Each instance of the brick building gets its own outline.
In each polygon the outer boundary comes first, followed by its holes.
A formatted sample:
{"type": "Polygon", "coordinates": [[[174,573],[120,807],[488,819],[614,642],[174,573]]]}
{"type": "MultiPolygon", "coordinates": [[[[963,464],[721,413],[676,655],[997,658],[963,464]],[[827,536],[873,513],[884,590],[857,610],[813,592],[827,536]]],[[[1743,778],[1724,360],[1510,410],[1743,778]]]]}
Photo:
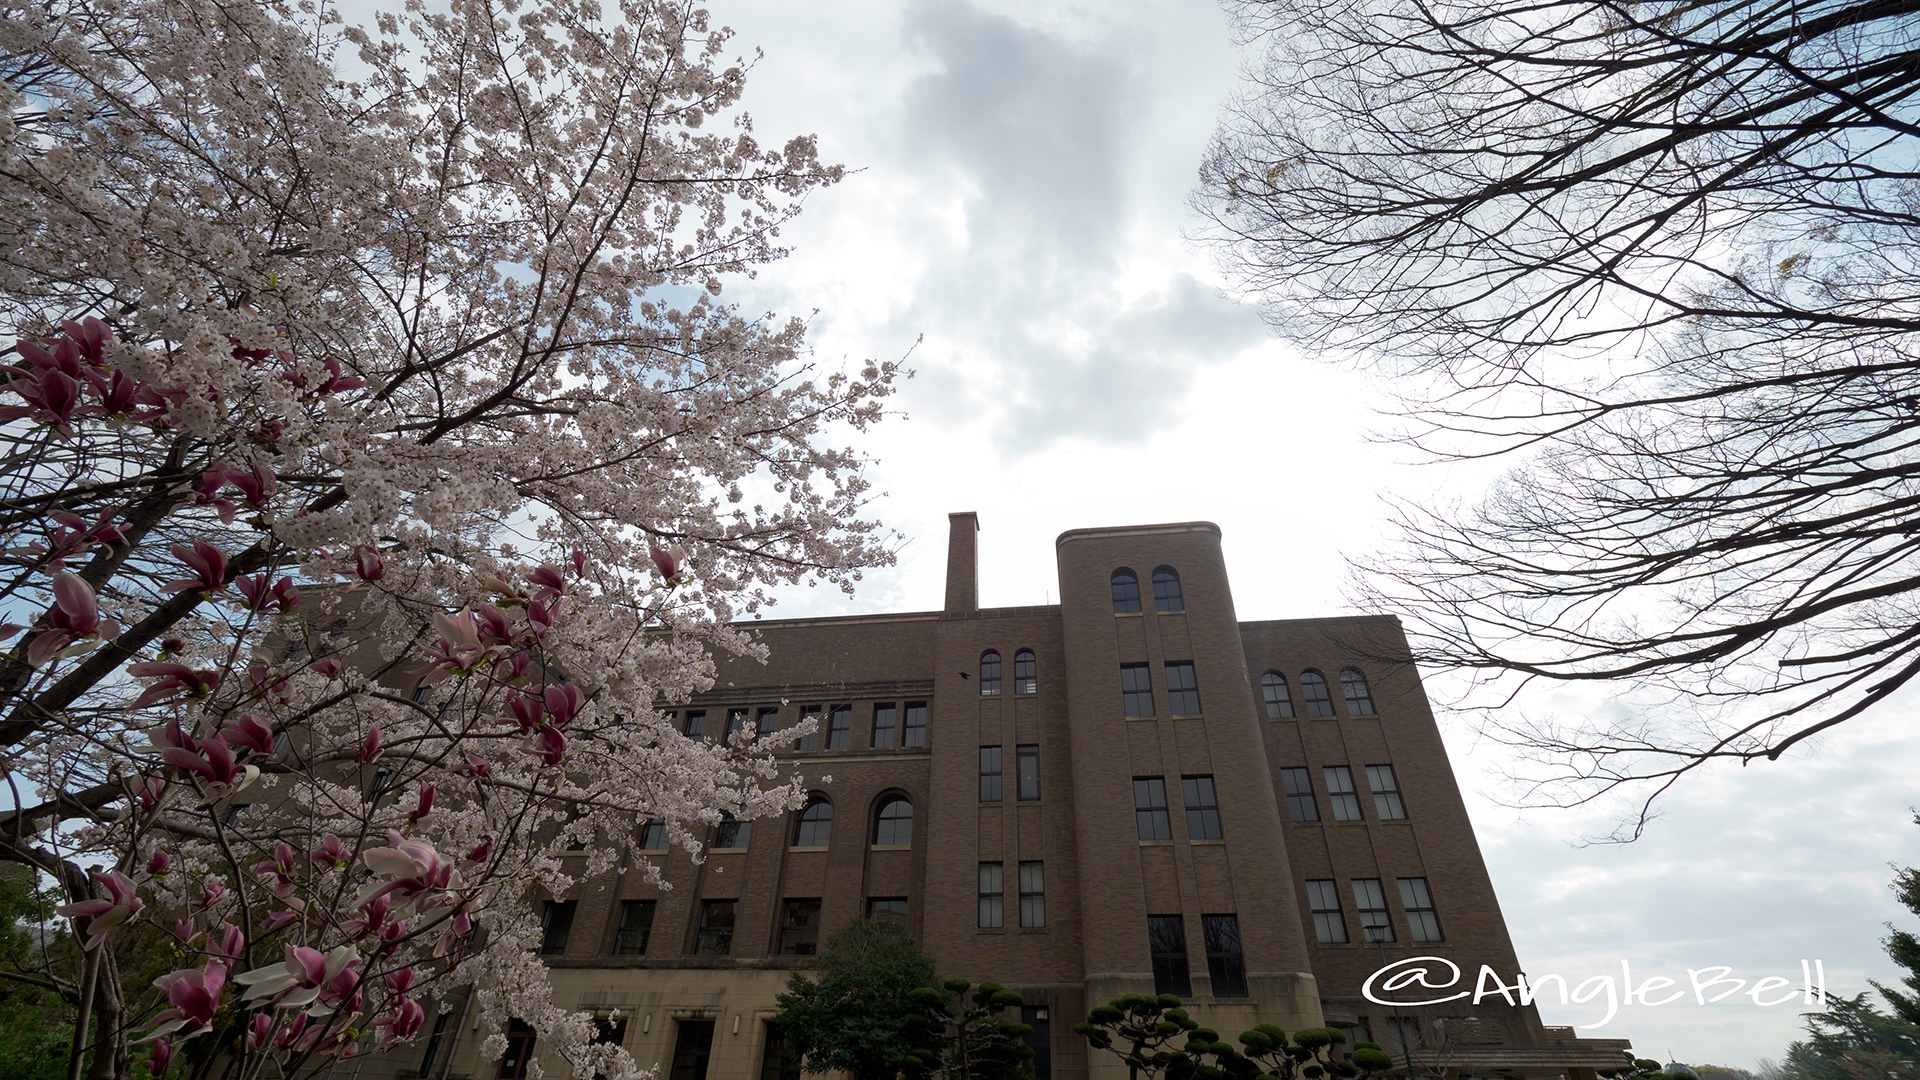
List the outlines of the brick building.
{"type": "MultiPolygon", "coordinates": [[[[1263,1021],[1291,1030],[1326,1023],[1456,1074],[1588,1077],[1623,1060],[1624,1040],[1575,1040],[1567,1029],[1543,1028],[1534,1009],[1499,1004],[1397,1010],[1364,1000],[1360,984],[1384,959],[1442,955],[1472,977],[1483,962],[1507,978],[1520,969],[1427,701],[1394,618],[1361,617],[1240,622],[1213,524],[1194,523],[1072,530],[1056,540],[1061,604],[984,610],[978,606],[976,517],[953,514],[943,611],[754,623],[770,650],[770,662],[724,664],[714,690],[674,710],[684,731],[705,738],[748,727],[765,732],[816,717],[820,730],[783,758],[809,776],[830,775],[803,809],[782,819],[723,825],[699,867],[649,823],[636,822],[634,849],[665,861],[671,890],[650,889],[634,872],[592,882],[545,909],[547,954],[560,1004],[620,1016],[606,1031],[669,1080],[784,1080],[795,1073],[767,1019],[783,986],[838,924],[863,915],[903,920],[948,976],[996,980],[1025,994],[1040,1080],[1102,1079],[1119,1072],[1070,1031],[1091,1006],[1132,991],[1178,993],[1197,1020],[1229,1036],[1263,1021]]],[[[479,1060],[471,1019],[456,1010],[431,1021],[433,1039],[392,1056],[396,1076],[513,1077],[539,1046],[527,1031],[511,1034],[508,1060],[479,1060]]]]}

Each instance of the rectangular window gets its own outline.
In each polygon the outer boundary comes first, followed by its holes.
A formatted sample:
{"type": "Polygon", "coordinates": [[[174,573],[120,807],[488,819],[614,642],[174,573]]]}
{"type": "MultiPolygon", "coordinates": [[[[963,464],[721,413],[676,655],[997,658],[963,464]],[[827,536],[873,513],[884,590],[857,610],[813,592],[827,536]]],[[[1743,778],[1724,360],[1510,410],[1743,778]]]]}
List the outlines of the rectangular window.
{"type": "Polygon", "coordinates": [[[595,1019],[595,1034],[590,1045],[609,1045],[623,1048],[626,1036],[627,1017],[623,1015],[617,1018],[599,1017],[595,1019]]]}
{"type": "Polygon", "coordinates": [[[438,1052],[446,1030],[454,1016],[450,1011],[440,1011],[425,1045],[425,1050],[416,1076],[423,1077],[431,1077],[438,1052]]]}
{"type": "Polygon", "coordinates": [[[1044,927],[1046,923],[1045,914],[1043,863],[1039,861],[1023,861],[1018,864],[1019,886],[1020,926],[1024,928],[1044,927]]]}
{"type": "Polygon", "coordinates": [[[999,802],[1002,798],[1003,769],[1002,764],[1002,748],[998,746],[981,746],[979,750],[979,797],[981,802],[999,802]]]}
{"type": "Polygon", "coordinates": [[[621,901],[620,919],[616,935],[615,955],[645,955],[658,901],[652,899],[621,901]]]}
{"type": "Polygon", "coordinates": [[[1419,1025],[1416,1020],[1399,1017],[1390,1017],[1385,1020],[1388,1032],[1390,1053],[1396,1056],[1403,1056],[1412,1050],[1421,1048],[1422,1042],[1419,1025]]]}
{"type": "Polygon", "coordinates": [[[1357,912],[1363,932],[1363,941],[1369,944],[1395,941],[1389,913],[1380,879],[1352,879],[1351,884],[1357,912]]]}
{"type": "Polygon", "coordinates": [[[538,954],[545,956],[561,955],[565,952],[577,904],[576,900],[556,901],[549,900],[545,902],[542,914],[542,938],[538,954]]]}
{"type": "Polygon", "coordinates": [[[925,747],[927,743],[926,723],[927,709],[925,702],[910,702],[905,705],[902,743],[902,747],[925,747]]]}
{"type": "Polygon", "coordinates": [[[821,706],[803,706],[800,713],[800,723],[812,722],[815,729],[813,733],[803,736],[795,742],[794,749],[798,751],[813,751],[819,749],[822,711],[821,706]]]}
{"type": "Polygon", "coordinates": [[[1203,942],[1207,957],[1213,997],[1236,998],[1249,996],[1246,979],[1244,958],[1236,916],[1231,914],[1219,915],[1203,915],[1203,942]]]}
{"type": "Polygon", "coordinates": [[[737,910],[737,900],[708,900],[702,902],[696,945],[696,955],[726,956],[730,954],[737,910]]]}
{"type": "Polygon", "coordinates": [[[693,739],[698,739],[702,737],[704,726],[705,710],[690,710],[685,713],[683,731],[686,736],[693,739]]]}
{"type": "Polygon", "coordinates": [[[1403,878],[1398,880],[1399,888],[1408,919],[1412,940],[1417,943],[1440,942],[1444,939],[1426,878],[1403,878]]]}
{"type": "Polygon", "coordinates": [[[1323,772],[1335,821],[1361,821],[1363,817],[1350,769],[1346,766],[1324,767],[1323,772]]]}
{"type": "Polygon", "coordinates": [[[1035,654],[1028,650],[1022,650],[1016,654],[1014,666],[1015,672],[1015,685],[1016,695],[1030,695],[1037,692],[1037,675],[1035,654]]]}
{"type": "Polygon", "coordinates": [[[1332,880],[1307,880],[1306,885],[1316,938],[1319,943],[1338,944],[1347,943],[1348,937],[1336,882],[1332,880]]]}
{"type": "Polygon", "coordinates": [[[669,1080],[706,1080],[710,1061],[712,1040],[715,1024],[713,1020],[678,1020],[678,1030],[669,1080]]]}
{"type": "Polygon", "coordinates": [[[726,736],[730,742],[735,735],[748,731],[749,713],[747,709],[733,709],[728,711],[727,728],[726,736]]]}
{"type": "Polygon", "coordinates": [[[786,899],[784,907],[784,918],[780,942],[779,955],[811,956],[817,953],[820,925],[821,903],[820,898],[786,899]]]}
{"type": "Polygon", "coordinates": [[[522,1020],[511,1019],[505,1034],[506,1048],[497,1074],[500,1080],[524,1080],[533,1056],[537,1038],[536,1030],[522,1020]]]}
{"type": "Polygon", "coordinates": [[[1165,667],[1171,714],[1175,716],[1198,716],[1202,714],[1193,663],[1189,662],[1166,662],[1165,667]]]}
{"type": "Polygon", "coordinates": [[[639,849],[643,851],[665,851],[668,847],[667,829],[662,819],[655,818],[647,821],[641,831],[639,849]]]}
{"type": "Polygon", "coordinates": [[[894,746],[896,714],[896,707],[891,704],[881,704],[874,707],[872,734],[872,748],[890,748],[894,746]]]}
{"type": "Polygon", "coordinates": [[[1317,822],[1319,818],[1309,771],[1306,767],[1286,767],[1281,770],[1284,790],[1291,820],[1297,822],[1317,822]]]}
{"type": "Polygon", "coordinates": [[[1037,800],[1040,796],[1040,782],[1038,764],[1038,754],[1039,748],[1037,744],[1022,744],[1017,747],[1017,766],[1018,798],[1024,801],[1037,800]]]}
{"type": "Polygon", "coordinates": [[[980,663],[979,678],[979,691],[982,696],[998,696],[1001,692],[1001,660],[998,652],[988,652],[982,656],[980,663]]]}
{"type": "MultiPolygon", "coordinates": [[[[778,707],[766,707],[759,710],[755,729],[755,740],[759,741],[767,738],[773,734],[780,728],[779,711],[778,707]]],[[[817,744],[817,740],[814,744],[807,746],[807,749],[813,749],[817,744]]],[[[818,712],[817,706],[814,711],[817,718],[818,712]]]]}
{"type": "MultiPolygon", "coordinates": [[[[376,804],[391,784],[393,777],[392,770],[386,767],[378,767],[366,792],[365,801],[370,804],[376,804]]],[[[238,825],[238,818],[228,823],[238,825]]]]}
{"type": "Polygon", "coordinates": [[[1405,820],[1407,815],[1392,765],[1368,765],[1366,770],[1369,786],[1373,793],[1377,817],[1381,820],[1405,820]]]}
{"type": "Polygon", "coordinates": [[[1190,840],[1221,839],[1222,833],[1213,778],[1209,775],[1182,777],[1182,791],[1190,840]]]}
{"type": "Polygon", "coordinates": [[[850,741],[851,716],[852,710],[851,705],[834,705],[830,711],[827,749],[847,749],[850,741]]]}
{"type": "Polygon", "coordinates": [[[1124,715],[1128,717],[1150,717],[1155,715],[1148,664],[1123,664],[1120,668],[1120,678],[1123,697],[1124,715]]]}
{"type": "Polygon", "coordinates": [[[766,1026],[766,1038],[760,1080],[802,1080],[799,1060],[790,1050],[787,1042],[778,1025],[769,1022],[766,1026]]]}
{"type": "Polygon", "coordinates": [[[908,927],[908,899],[904,897],[869,897],[867,904],[867,918],[876,920],[893,922],[903,928],[908,927]]]}
{"type": "Polygon", "coordinates": [[[1138,839],[1145,841],[1169,840],[1171,836],[1164,778],[1158,777],[1134,777],[1133,781],[1138,839]]]}
{"type": "Polygon", "coordinates": [[[713,846],[717,850],[733,850],[747,848],[750,838],[751,822],[738,820],[723,812],[723,819],[717,830],[713,846]]]}
{"type": "Polygon", "coordinates": [[[999,928],[1003,926],[1003,899],[1004,895],[1003,864],[998,862],[983,862],[978,864],[978,925],[982,928],[999,928]]]}
{"type": "Polygon", "coordinates": [[[1149,915],[1148,920],[1149,939],[1156,994],[1172,994],[1182,997],[1192,997],[1183,919],[1181,915],[1149,915]]]}

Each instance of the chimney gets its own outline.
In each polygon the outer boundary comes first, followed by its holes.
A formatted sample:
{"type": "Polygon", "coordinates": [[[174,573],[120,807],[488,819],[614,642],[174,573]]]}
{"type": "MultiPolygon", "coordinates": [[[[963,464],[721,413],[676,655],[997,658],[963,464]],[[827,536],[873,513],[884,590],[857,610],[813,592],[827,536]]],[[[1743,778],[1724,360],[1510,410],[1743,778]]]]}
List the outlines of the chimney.
{"type": "Polygon", "coordinates": [[[977,545],[978,521],[976,512],[959,512],[950,514],[950,531],[945,606],[946,613],[967,613],[979,610],[977,545]]]}

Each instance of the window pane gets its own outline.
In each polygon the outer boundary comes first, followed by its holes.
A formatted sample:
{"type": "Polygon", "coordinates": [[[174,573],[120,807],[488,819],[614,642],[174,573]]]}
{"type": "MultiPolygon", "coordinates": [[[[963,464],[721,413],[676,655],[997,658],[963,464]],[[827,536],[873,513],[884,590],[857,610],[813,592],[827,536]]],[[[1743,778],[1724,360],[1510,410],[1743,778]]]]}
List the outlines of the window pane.
{"type": "Polygon", "coordinates": [[[1182,778],[1182,790],[1190,839],[1221,839],[1222,834],[1213,779],[1210,775],[1182,778]]]}
{"type": "Polygon", "coordinates": [[[1045,927],[1045,910],[1043,864],[1037,861],[1019,863],[1020,925],[1024,928],[1045,927]]]}
{"type": "Polygon", "coordinates": [[[852,709],[850,705],[837,705],[831,710],[829,728],[828,749],[845,749],[849,747],[852,709]]]}
{"type": "Polygon", "coordinates": [[[1165,666],[1171,713],[1176,716],[1201,716],[1201,706],[1192,662],[1167,662],[1165,666]]]}
{"type": "MultiPolygon", "coordinates": [[[[757,741],[769,737],[780,728],[779,710],[776,706],[759,709],[754,735],[757,741]]],[[[807,743],[804,749],[813,749],[817,747],[817,739],[803,741],[807,743]]],[[[819,707],[812,707],[812,717],[818,719],[819,707]]]]}
{"type": "Polygon", "coordinates": [[[868,918],[878,920],[892,922],[904,928],[908,925],[908,900],[904,898],[868,898],[868,918]]]}
{"type": "Polygon", "coordinates": [[[821,901],[817,898],[787,899],[784,906],[784,916],[779,955],[810,956],[816,954],[820,924],[821,901]]]}
{"type": "Polygon", "coordinates": [[[1313,793],[1309,770],[1303,767],[1288,767],[1281,770],[1284,790],[1286,795],[1290,819],[1296,822],[1318,822],[1319,817],[1313,793]]]}
{"type": "Polygon", "coordinates": [[[978,925],[982,928],[1000,928],[1003,924],[1003,899],[1004,891],[1003,864],[996,862],[982,862],[978,868],[978,925]]]}
{"type": "Polygon", "coordinates": [[[666,826],[664,820],[655,818],[650,820],[643,826],[640,841],[640,850],[647,851],[665,851],[668,845],[666,826]]]}
{"type": "Polygon", "coordinates": [[[743,849],[747,847],[750,840],[751,822],[733,819],[730,815],[725,815],[717,830],[713,848],[722,850],[743,849]]]}
{"type": "Polygon", "coordinates": [[[1248,997],[1248,993],[1241,942],[1236,915],[1203,915],[1203,936],[1214,997],[1248,997]]]}
{"type": "Polygon", "coordinates": [[[575,900],[557,901],[545,901],[542,916],[542,940],[538,951],[540,955],[559,955],[565,952],[577,904],[575,900]]]}
{"type": "Polygon", "coordinates": [[[1324,767],[1323,771],[1334,820],[1339,821],[1357,821],[1364,820],[1349,766],[1324,767]]]}
{"type": "Polygon", "coordinates": [[[1382,820],[1404,820],[1407,816],[1392,765],[1373,765],[1365,767],[1369,785],[1373,793],[1378,818],[1382,820]]]}
{"type": "Polygon", "coordinates": [[[1284,677],[1279,672],[1269,671],[1263,674],[1261,682],[1267,718],[1294,718],[1294,713],[1288,685],[1284,677]]]}
{"type": "Polygon", "coordinates": [[[1018,799],[1023,800],[1037,800],[1040,796],[1040,788],[1038,762],[1039,747],[1034,744],[1024,744],[1017,747],[1018,786],[1018,799]]]}
{"type": "Polygon", "coordinates": [[[1333,717],[1334,712],[1328,686],[1323,676],[1317,671],[1309,670],[1304,672],[1301,677],[1302,690],[1306,705],[1306,709],[1308,717],[1333,717]]]}
{"type": "Polygon", "coordinates": [[[1124,715],[1130,717],[1149,717],[1155,715],[1148,664],[1122,664],[1120,670],[1124,715]]]}
{"type": "Polygon", "coordinates": [[[1348,668],[1342,671],[1340,678],[1349,714],[1356,716],[1373,715],[1375,712],[1367,682],[1363,674],[1356,669],[1348,668]]]}
{"type": "Polygon", "coordinates": [[[983,696],[995,696],[1001,694],[1001,658],[999,652],[990,650],[981,656],[979,673],[980,693],[983,696]]]}
{"type": "Polygon", "coordinates": [[[979,750],[979,797],[981,802],[999,802],[1002,797],[1002,775],[1001,746],[982,746],[979,750]]]}
{"type": "Polygon", "coordinates": [[[655,914],[657,901],[652,899],[621,901],[620,920],[616,935],[615,955],[645,955],[649,941],[651,925],[655,914]]]}
{"type": "Polygon", "coordinates": [[[1168,840],[1171,836],[1164,779],[1157,777],[1136,777],[1133,781],[1138,839],[1151,841],[1168,840]]]}
{"type": "Polygon", "coordinates": [[[704,729],[705,710],[689,710],[685,715],[683,731],[690,738],[701,738],[704,729]]]}
{"type": "Polygon", "coordinates": [[[1030,650],[1022,649],[1015,655],[1015,693],[1020,694],[1034,694],[1037,690],[1037,671],[1035,654],[1030,650]]]}
{"type": "Polygon", "coordinates": [[[1140,596],[1137,579],[1131,571],[1122,569],[1114,572],[1111,579],[1111,589],[1114,613],[1137,613],[1141,611],[1140,596]]]}
{"type": "Polygon", "coordinates": [[[872,744],[873,748],[891,748],[894,744],[896,709],[892,704],[875,705],[874,711],[872,744]]]}
{"type": "Polygon", "coordinates": [[[1156,994],[1172,994],[1183,997],[1192,997],[1182,916],[1175,915],[1148,916],[1149,942],[1154,974],[1156,994]]]}
{"type": "Polygon", "coordinates": [[[1412,939],[1416,942],[1438,942],[1444,940],[1426,879],[1422,878],[1398,879],[1403,905],[1406,910],[1412,939]]]}
{"type": "Polygon", "coordinates": [[[1312,914],[1317,940],[1321,943],[1346,943],[1348,939],[1336,884],[1333,880],[1308,880],[1307,885],[1310,909],[1312,914]]]}
{"type": "Polygon", "coordinates": [[[1176,572],[1166,566],[1154,570],[1152,581],[1156,611],[1172,612],[1184,610],[1179,578],[1176,572]]]}
{"type": "MultiPolygon", "coordinates": [[[[803,706],[800,713],[800,723],[813,722],[815,729],[814,733],[802,737],[794,742],[794,749],[801,751],[813,751],[819,748],[822,710],[820,706],[803,706]]],[[[761,715],[762,725],[761,737],[771,733],[773,728],[767,726],[768,714],[764,710],[761,715]]],[[[775,722],[777,727],[777,714],[775,714],[775,722]]]]}
{"type": "Polygon", "coordinates": [[[926,747],[926,706],[924,702],[909,702],[905,707],[902,747],[926,747]]]}
{"type": "Polygon", "coordinates": [[[736,901],[730,900],[712,901],[703,901],[695,953],[699,955],[730,955],[736,911],[736,901]]]}
{"type": "Polygon", "coordinates": [[[878,813],[873,843],[880,845],[906,845],[911,843],[913,806],[905,797],[893,796],[883,803],[878,813]]]}
{"type": "Polygon", "coordinates": [[[832,804],[823,798],[814,798],[803,808],[797,826],[794,844],[801,847],[824,847],[829,845],[833,812],[832,804]]]}
{"type": "Polygon", "coordinates": [[[746,731],[749,719],[748,709],[734,709],[728,711],[727,736],[730,741],[737,734],[746,731]]]}
{"type": "Polygon", "coordinates": [[[1380,941],[1392,943],[1395,939],[1381,884],[1379,879],[1353,879],[1351,883],[1357,911],[1363,931],[1363,941],[1370,944],[1380,941]]]}

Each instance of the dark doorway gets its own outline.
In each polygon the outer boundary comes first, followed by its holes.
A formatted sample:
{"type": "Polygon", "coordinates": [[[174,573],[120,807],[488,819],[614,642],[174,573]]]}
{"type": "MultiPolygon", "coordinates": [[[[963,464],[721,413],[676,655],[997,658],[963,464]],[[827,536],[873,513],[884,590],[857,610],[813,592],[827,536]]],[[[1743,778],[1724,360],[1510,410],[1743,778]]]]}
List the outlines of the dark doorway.
{"type": "Polygon", "coordinates": [[[1051,1072],[1050,1049],[1050,1026],[1049,1011],[1046,1006],[1023,1006],[1021,1022],[1033,1029],[1026,1039],[1027,1044],[1034,1049],[1035,1055],[1032,1061],[1035,1080],[1050,1080],[1051,1072]]]}
{"type": "Polygon", "coordinates": [[[532,1058],[537,1037],[534,1029],[523,1021],[515,1019],[510,1021],[506,1036],[506,1051],[502,1059],[498,1077],[502,1080],[524,1080],[528,1071],[528,1066],[532,1058]]]}
{"type": "Polygon", "coordinates": [[[670,1080],[706,1080],[715,1022],[704,1020],[680,1020],[678,1024],[678,1031],[670,1080]]]}

